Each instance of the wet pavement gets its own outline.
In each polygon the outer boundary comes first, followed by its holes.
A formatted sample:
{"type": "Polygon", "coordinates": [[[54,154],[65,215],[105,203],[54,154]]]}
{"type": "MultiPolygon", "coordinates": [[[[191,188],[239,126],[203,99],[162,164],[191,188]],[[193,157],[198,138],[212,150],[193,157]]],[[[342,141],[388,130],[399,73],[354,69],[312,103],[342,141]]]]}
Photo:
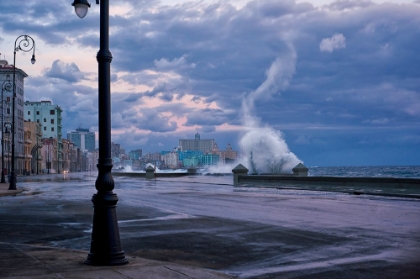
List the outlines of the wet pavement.
{"type": "MultiPolygon", "coordinates": [[[[420,201],[416,199],[352,195],[336,192],[235,187],[231,185],[232,177],[191,176],[182,178],[149,180],[121,177],[115,177],[115,192],[119,198],[117,211],[122,245],[127,257],[136,261],[118,270],[123,271],[135,265],[144,267],[143,263],[149,261],[182,267],[195,268],[203,273],[211,269],[219,274],[241,278],[420,278],[420,201]]],[[[90,200],[95,191],[94,184],[96,173],[63,174],[18,177],[18,189],[26,189],[17,195],[0,197],[0,246],[3,251],[7,247],[31,250],[43,249],[63,253],[71,253],[70,262],[79,263],[89,249],[93,209],[90,200]]],[[[0,277],[4,277],[6,264],[0,264],[0,277]]],[[[210,278],[206,272],[198,276],[185,278],[210,278]]],[[[8,269],[8,278],[13,278],[13,269],[8,269]]],[[[127,275],[123,278],[141,278],[127,275]]]]}

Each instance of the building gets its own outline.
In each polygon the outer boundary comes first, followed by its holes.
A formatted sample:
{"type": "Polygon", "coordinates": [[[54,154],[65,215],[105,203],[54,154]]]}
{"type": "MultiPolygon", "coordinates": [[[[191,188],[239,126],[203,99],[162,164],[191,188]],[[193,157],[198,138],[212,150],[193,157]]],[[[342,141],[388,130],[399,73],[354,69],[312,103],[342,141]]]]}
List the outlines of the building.
{"type": "Polygon", "coordinates": [[[43,137],[42,140],[41,155],[43,159],[42,162],[42,173],[56,173],[57,167],[54,163],[58,162],[57,161],[57,141],[53,137],[47,138],[43,137]]]}
{"type": "Polygon", "coordinates": [[[89,129],[82,128],[78,127],[75,131],[71,131],[67,133],[67,139],[74,143],[74,144],[82,150],[86,150],[90,152],[94,152],[96,150],[95,145],[95,133],[90,131],[89,129]]]}
{"type": "Polygon", "coordinates": [[[97,166],[99,154],[97,151],[90,152],[86,150],[84,150],[81,155],[82,155],[81,167],[81,171],[89,171],[89,172],[98,170],[97,169],[97,166]]]}
{"type": "Polygon", "coordinates": [[[144,155],[143,155],[142,159],[146,162],[155,163],[153,162],[160,161],[161,159],[161,153],[157,152],[153,152],[155,153],[147,153],[144,155]]]}
{"type": "Polygon", "coordinates": [[[134,160],[139,160],[142,156],[142,149],[135,149],[137,150],[133,150],[129,152],[129,157],[134,160]]]}
{"type": "Polygon", "coordinates": [[[61,118],[62,109],[57,105],[53,105],[51,101],[46,101],[34,102],[26,101],[24,114],[27,121],[42,123],[42,132],[44,138],[55,138],[57,142],[56,150],[57,166],[56,170],[59,174],[62,169],[62,116],[61,118]]]}
{"type": "Polygon", "coordinates": [[[212,151],[212,154],[215,154],[219,155],[219,159],[221,164],[232,163],[237,160],[237,151],[234,151],[229,143],[225,151],[219,149],[217,144],[215,144],[212,151]]]}
{"type": "Polygon", "coordinates": [[[120,144],[119,144],[112,142],[111,143],[111,156],[114,157],[119,157],[120,155],[121,150],[120,152],[121,147],[120,144]]]}
{"type": "Polygon", "coordinates": [[[171,151],[173,152],[166,153],[161,156],[163,162],[166,167],[171,169],[175,169],[179,167],[179,155],[177,151],[171,151]]]}
{"type": "Polygon", "coordinates": [[[208,153],[212,151],[215,144],[215,140],[213,139],[201,139],[199,134],[198,133],[195,135],[195,139],[180,139],[179,141],[179,145],[181,149],[181,151],[200,151],[204,153],[204,154],[208,153]]]}
{"type": "Polygon", "coordinates": [[[186,150],[188,151],[178,151],[179,153],[179,159],[180,161],[184,161],[184,159],[196,157],[196,158],[203,155],[203,152],[201,151],[192,151],[186,150]]]}
{"type": "MultiPolygon", "coordinates": [[[[62,151],[62,164],[61,168],[63,172],[63,173],[72,172],[78,172],[82,170],[82,162],[85,166],[86,164],[86,157],[79,147],[75,146],[74,143],[66,139],[62,139],[63,148],[62,151]],[[83,163],[84,158],[85,162],[83,163]]],[[[46,160],[43,157],[43,164],[44,166],[46,160]]]]}
{"type": "Polygon", "coordinates": [[[27,152],[25,152],[25,157],[27,161],[26,164],[25,169],[30,172],[38,174],[42,169],[42,156],[41,152],[42,142],[42,125],[37,122],[32,122],[24,121],[25,141],[26,146],[27,144],[27,152]]]}
{"type": "Polygon", "coordinates": [[[219,163],[220,159],[219,155],[215,154],[206,154],[199,157],[200,163],[199,161],[200,165],[204,166],[217,165],[219,163]]]}
{"type": "MultiPolygon", "coordinates": [[[[15,117],[14,121],[15,125],[14,130],[15,135],[14,140],[15,138],[15,159],[14,170],[17,175],[23,174],[25,166],[24,132],[24,126],[23,122],[24,118],[24,78],[29,76],[22,70],[16,67],[15,72],[16,95],[15,104],[15,117]]],[[[3,127],[5,122],[13,123],[12,118],[12,106],[13,88],[10,90],[3,90],[3,85],[1,94],[3,99],[1,103],[4,110],[1,116],[3,127]],[[4,107],[4,104],[8,104],[7,108],[4,107]]],[[[8,61],[4,60],[0,60],[0,85],[2,85],[7,81],[11,81],[13,84],[13,76],[14,66],[8,64],[8,61]]],[[[9,141],[13,138],[10,136],[7,140],[9,141]]],[[[6,136],[0,136],[6,140],[6,136]]]]}
{"type": "Polygon", "coordinates": [[[62,167],[63,173],[67,173],[70,172],[72,163],[71,159],[75,157],[72,156],[72,151],[74,147],[74,145],[71,141],[66,139],[62,139],[62,147],[63,145],[62,153],[63,157],[62,158],[62,167]]]}
{"type": "Polygon", "coordinates": [[[225,155],[224,155],[226,162],[231,161],[229,162],[236,161],[238,157],[238,152],[233,150],[231,146],[231,144],[228,144],[226,149],[225,151],[225,155]]]}
{"type": "Polygon", "coordinates": [[[62,143],[62,116],[61,118],[62,109],[57,105],[53,105],[51,101],[45,101],[35,102],[25,101],[25,120],[29,121],[41,123],[43,127],[42,129],[43,137],[48,138],[52,137],[57,139],[61,145],[62,143]]]}
{"type": "MultiPolygon", "coordinates": [[[[199,157],[192,156],[194,157],[188,157],[184,158],[182,162],[183,166],[187,168],[192,167],[198,167],[200,162],[199,157]]],[[[202,156],[201,154],[200,156],[202,156]]]]}

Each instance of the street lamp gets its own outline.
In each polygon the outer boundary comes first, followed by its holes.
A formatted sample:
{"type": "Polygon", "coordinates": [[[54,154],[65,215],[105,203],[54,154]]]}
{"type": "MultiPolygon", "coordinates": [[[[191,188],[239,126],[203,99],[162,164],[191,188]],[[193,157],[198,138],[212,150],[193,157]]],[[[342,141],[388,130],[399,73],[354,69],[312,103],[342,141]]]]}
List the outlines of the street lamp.
{"type": "Polygon", "coordinates": [[[35,42],[31,36],[27,35],[21,35],[15,40],[14,51],[13,76],[13,87],[12,110],[12,156],[12,161],[10,177],[10,182],[8,190],[16,190],[16,176],[14,167],[15,159],[15,130],[15,109],[16,89],[16,85],[15,81],[16,77],[16,52],[20,50],[26,52],[33,51],[31,62],[33,65],[35,62],[35,42]]]}
{"type": "Polygon", "coordinates": [[[50,174],[51,164],[51,152],[50,148],[52,137],[50,137],[47,144],[48,149],[47,150],[48,155],[47,158],[47,168],[48,172],[46,173],[50,174]]]}
{"type": "Polygon", "coordinates": [[[39,141],[38,130],[39,126],[37,124],[36,129],[37,129],[36,133],[37,147],[36,151],[37,151],[36,157],[37,155],[36,162],[36,173],[38,176],[39,172],[39,161],[38,163],[39,157],[39,141]]]}
{"type": "Polygon", "coordinates": [[[7,155],[8,153],[7,160],[7,171],[9,178],[9,183],[10,181],[10,135],[12,128],[12,123],[10,122],[5,122],[4,125],[4,135],[7,136],[7,146],[6,144],[7,150],[7,155]]]}
{"type": "MultiPolygon", "coordinates": [[[[113,192],[114,186],[114,182],[111,171],[113,167],[111,153],[111,118],[110,114],[111,110],[110,97],[110,65],[112,60],[112,56],[109,50],[109,0],[97,0],[96,3],[100,5],[100,49],[97,54],[98,68],[98,100],[99,142],[98,175],[95,184],[98,193],[93,195],[92,200],[94,211],[90,252],[84,264],[95,265],[122,265],[128,263],[121,245],[116,210],[116,205],[118,201],[117,195],[113,192]]],[[[75,8],[76,14],[81,18],[85,17],[90,6],[87,0],[75,0],[72,4],[75,8]]]]}
{"type": "Polygon", "coordinates": [[[5,81],[4,81],[2,85],[1,100],[1,107],[2,111],[1,118],[2,140],[1,139],[2,150],[2,159],[1,166],[2,164],[1,179],[0,183],[6,183],[5,177],[4,158],[4,143],[5,145],[4,136],[4,128],[3,130],[4,122],[4,110],[6,102],[5,103],[4,96],[4,91],[12,92],[12,83],[10,80],[10,75],[8,74],[5,81]]]}

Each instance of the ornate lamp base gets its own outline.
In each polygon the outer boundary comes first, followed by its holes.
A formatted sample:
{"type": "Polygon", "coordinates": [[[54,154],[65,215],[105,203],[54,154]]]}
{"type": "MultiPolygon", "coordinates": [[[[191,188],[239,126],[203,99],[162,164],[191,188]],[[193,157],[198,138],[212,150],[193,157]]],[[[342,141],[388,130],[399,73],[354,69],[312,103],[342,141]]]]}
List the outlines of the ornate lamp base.
{"type": "Polygon", "coordinates": [[[99,193],[93,195],[92,199],[94,210],[92,235],[90,252],[84,264],[91,265],[121,265],[128,264],[128,261],[125,256],[121,245],[118,226],[116,210],[116,205],[118,201],[117,195],[110,191],[98,192],[99,193]]]}

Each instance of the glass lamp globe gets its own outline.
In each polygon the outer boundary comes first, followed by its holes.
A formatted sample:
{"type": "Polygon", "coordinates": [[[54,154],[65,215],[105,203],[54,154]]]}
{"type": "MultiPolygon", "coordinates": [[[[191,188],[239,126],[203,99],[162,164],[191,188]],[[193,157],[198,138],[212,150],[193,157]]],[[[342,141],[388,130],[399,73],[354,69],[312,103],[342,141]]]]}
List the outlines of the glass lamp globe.
{"type": "Polygon", "coordinates": [[[78,17],[80,18],[84,18],[87,14],[88,10],[88,6],[84,4],[75,4],[74,7],[75,7],[75,11],[78,17]]]}
{"type": "Polygon", "coordinates": [[[74,6],[75,10],[76,13],[79,18],[83,18],[85,17],[87,13],[89,8],[90,8],[90,3],[86,0],[74,0],[74,3],[73,1],[72,6],[74,6]]]}

